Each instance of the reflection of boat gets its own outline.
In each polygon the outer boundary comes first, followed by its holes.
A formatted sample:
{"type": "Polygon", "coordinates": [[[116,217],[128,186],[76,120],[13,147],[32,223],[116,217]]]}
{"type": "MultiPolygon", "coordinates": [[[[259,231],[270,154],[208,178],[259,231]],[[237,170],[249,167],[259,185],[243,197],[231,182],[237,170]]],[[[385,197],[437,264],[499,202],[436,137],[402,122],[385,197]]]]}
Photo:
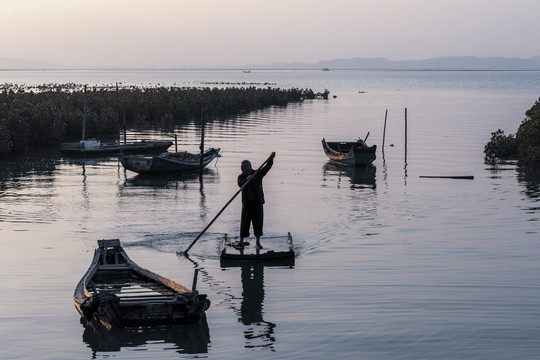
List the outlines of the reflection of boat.
{"type": "Polygon", "coordinates": [[[95,251],[93,260],[88,270],[77,285],[74,295],[75,306],[86,322],[96,327],[102,326],[109,330],[114,326],[133,326],[159,324],[192,323],[199,321],[211,303],[204,294],[200,294],[195,290],[191,291],[180,284],[156,274],[139,266],[130,259],[123,249],[118,239],[111,240],[98,240],[98,247],[95,251]]]}
{"type": "Polygon", "coordinates": [[[350,178],[352,184],[357,185],[367,185],[368,187],[375,188],[376,186],[376,167],[372,165],[357,167],[346,166],[330,161],[324,165],[323,170],[325,175],[337,176],[341,178],[344,175],[350,178]]]}
{"type": "Polygon", "coordinates": [[[84,324],[83,341],[95,352],[108,352],[121,351],[126,349],[135,350],[144,350],[146,346],[154,346],[159,343],[165,349],[174,349],[174,353],[192,354],[207,353],[210,340],[208,324],[205,315],[201,320],[193,324],[171,325],[165,325],[142,327],[115,327],[108,331],[102,328],[96,329],[84,324]]]}
{"type": "Polygon", "coordinates": [[[167,152],[157,156],[123,155],[119,156],[120,161],[126,169],[142,174],[148,174],[153,173],[158,174],[180,172],[190,172],[198,170],[207,165],[218,156],[220,148],[209,148],[203,154],[202,164],[200,153],[176,152],[167,152]]]}
{"type": "Polygon", "coordinates": [[[263,249],[257,249],[255,245],[250,245],[240,249],[234,247],[235,243],[230,240],[225,233],[222,239],[220,258],[222,266],[232,266],[244,262],[249,262],[264,263],[279,265],[294,265],[295,261],[295,253],[291,235],[290,233],[285,237],[266,237],[262,240],[264,247],[263,249]]]}
{"type": "Polygon", "coordinates": [[[329,159],[335,162],[348,165],[367,165],[372,163],[375,159],[376,145],[369,147],[364,141],[360,139],[355,142],[327,142],[323,137],[322,142],[323,150],[329,159]]]}
{"type": "Polygon", "coordinates": [[[125,154],[135,154],[156,153],[160,153],[167,150],[173,143],[172,141],[164,140],[145,140],[129,142],[102,142],[98,140],[82,140],[78,142],[73,142],[63,143],[61,147],[61,153],[65,155],[92,156],[98,156],[124,153],[125,154]]]}
{"type": "MultiPolygon", "coordinates": [[[[161,188],[174,187],[180,183],[193,182],[198,180],[202,181],[199,172],[189,172],[187,173],[173,173],[163,174],[159,176],[155,176],[154,174],[138,174],[130,178],[127,178],[124,184],[126,186],[147,186],[161,188]]],[[[212,169],[204,168],[202,174],[205,178],[205,183],[209,181],[213,181],[212,175],[216,175],[212,169]]]]}

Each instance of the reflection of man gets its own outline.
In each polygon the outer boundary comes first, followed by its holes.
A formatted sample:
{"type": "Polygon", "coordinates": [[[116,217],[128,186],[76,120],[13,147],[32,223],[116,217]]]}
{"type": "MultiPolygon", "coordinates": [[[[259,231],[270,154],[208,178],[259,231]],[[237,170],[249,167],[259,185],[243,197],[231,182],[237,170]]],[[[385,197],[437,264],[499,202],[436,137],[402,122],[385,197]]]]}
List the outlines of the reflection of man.
{"type": "Polygon", "coordinates": [[[248,181],[247,185],[242,190],[242,207],[240,233],[240,240],[237,246],[241,248],[244,246],[244,238],[249,236],[250,225],[253,224],[253,231],[256,238],[256,245],[258,249],[262,248],[260,242],[260,238],[263,234],[263,204],[265,203],[262,182],[263,177],[266,175],[273,165],[273,160],[276,152],[272,152],[267,161],[266,165],[257,171],[253,170],[249,160],[242,161],[241,166],[242,173],[238,177],[238,186],[241,187],[248,181]]]}
{"type": "Polygon", "coordinates": [[[250,327],[248,331],[244,331],[245,336],[249,342],[249,347],[268,347],[272,348],[275,341],[274,332],[275,324],[264,321],[263,316],[264,286],[264,265],[242,265],[241,270],[242,292],[242,300],[240,312],[241,320],[242,324],[250,327]]]}

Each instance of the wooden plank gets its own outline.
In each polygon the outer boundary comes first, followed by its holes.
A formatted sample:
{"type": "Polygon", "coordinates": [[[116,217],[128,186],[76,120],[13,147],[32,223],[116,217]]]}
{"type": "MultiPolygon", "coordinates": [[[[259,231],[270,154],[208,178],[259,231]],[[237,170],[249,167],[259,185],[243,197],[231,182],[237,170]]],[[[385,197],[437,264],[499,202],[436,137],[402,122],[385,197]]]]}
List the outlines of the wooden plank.
{"type": "Polygon", "coordinates": [[[474,178],[474,176],[418,176],[421,178],[441,178],[456,179],[460,179],[473,180],[474,178]]]}

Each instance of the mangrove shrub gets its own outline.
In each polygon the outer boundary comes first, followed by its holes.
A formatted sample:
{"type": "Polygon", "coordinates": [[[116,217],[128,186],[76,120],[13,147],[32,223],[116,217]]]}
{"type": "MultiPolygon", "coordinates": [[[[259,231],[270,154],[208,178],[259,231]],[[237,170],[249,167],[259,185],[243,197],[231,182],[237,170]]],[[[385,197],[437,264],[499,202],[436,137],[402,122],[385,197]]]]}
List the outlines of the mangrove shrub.
{"type": "MultiPolygon", "coordinates": [[[[200,118],[202,107],[209,120],[228,117],[272,106],[285,106],[291,102],[297,102],[306,99],[327,98],[329,92],[317,93],[307,89],[297,89],[262,88],[252,87],[203,88],[191,87],[127,87],[119,89],[115,87],[90,87],[87,92],[87,107],[86,138],[101,138],[119,135],[123,119],[131,127],[147,127],[171,129],[179,125],[200,118]]],[[[83,86],[75,84],[40,86],[28,90],[21,86],[5,84],[0,94],[0,154],[23,150],[29,147],[48,146],[57,146],[67,138],[71,140],[81,138],[84,99],[83,86]]]]}
{"type": "Polygon", "coordinates": [[[491,161],[497,159],[517,158],[521,162],[531,164],[540,164],[540,102],[537,100],[530,110],[525,111],[526,118],[522,122],[515,135],[504,135],[504,132],[500,129],[493,133],[490,141],[485,145],[484,152],[487,160],[491,161]]]}

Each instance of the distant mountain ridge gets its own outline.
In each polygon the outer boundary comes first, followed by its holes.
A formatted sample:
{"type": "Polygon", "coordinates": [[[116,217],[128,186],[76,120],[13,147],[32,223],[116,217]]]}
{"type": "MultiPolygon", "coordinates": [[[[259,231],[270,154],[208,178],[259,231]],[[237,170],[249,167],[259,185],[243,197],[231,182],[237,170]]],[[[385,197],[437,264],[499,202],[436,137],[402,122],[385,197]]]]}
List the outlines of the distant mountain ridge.
{"type": "Polygon", "coordinates": [[[68,68],[65,66],[42,61],[32,60],[12,59],[10,58],[0,57],[0,70],[7,70],[30,69],[59,69],[68,68]]]}
{"type": "Polygon", "coordinates": [[[297,63],[273,63],[270,68],[281,69],[287,68],[310,69],[346,69],[387,70],[540,70],[540,55],[526,59],[518,58],[488,57],[462,56],[448,56],[421,60],[400,60],[396,61],[383,58],[359,58],[326,60],[311,64],[297,63]]]}
{"type": "MultiPolygon", "coordinates": [[[[420,60],[389,60],[383,57],[369,58],[353,57],[355,58],[325,60],[314,63],[304,63],[300,62],[290,63],[278,63],[255,65],[222,66],[208,67],[214,69],[231,69],[235,68],[242,69],[320,69],[327,68],[331,70],[344,69],[379,70],[540,70],[540,56],[525,58],[484,57],[466,56],[447,56],[420,60]]],[[[31,69],[35,70],[48,69],[74,69],[75,67],[66,66],[42,61],[13,59],[0,57],[0,70],[26,70],[31,69]]],[[[161,69],[188,68],[192,69],[197,67],[151,66],[145,67],[141,65],[140,69],[161,69]]],[[[86,66],[76,68],[92,69],[120,69],[123,67],[113,66],[86,66]]]]}

